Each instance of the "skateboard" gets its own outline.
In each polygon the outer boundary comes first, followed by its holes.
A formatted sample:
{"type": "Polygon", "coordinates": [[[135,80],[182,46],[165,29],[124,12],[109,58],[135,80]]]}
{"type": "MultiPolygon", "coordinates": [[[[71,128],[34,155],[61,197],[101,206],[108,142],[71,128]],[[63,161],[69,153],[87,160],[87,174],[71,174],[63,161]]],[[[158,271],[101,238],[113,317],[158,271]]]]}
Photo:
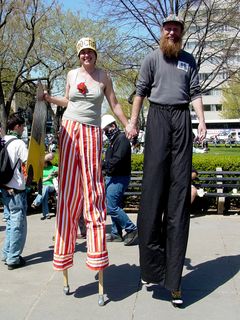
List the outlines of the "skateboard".
{"type": "Polygon", "coordinates": [[[47,106],[43,98],[44,92],[42,84],[39,80],[38,82],[36,96],[36,102],[33,117],[29,147],[27,163],[27,183],[26,181],[27,186],[31,186],[33,182],[37,184],[38,193],[42,194],[42,180],[44,164],[45,148],[46,120],[47,122],[47,106]]]}

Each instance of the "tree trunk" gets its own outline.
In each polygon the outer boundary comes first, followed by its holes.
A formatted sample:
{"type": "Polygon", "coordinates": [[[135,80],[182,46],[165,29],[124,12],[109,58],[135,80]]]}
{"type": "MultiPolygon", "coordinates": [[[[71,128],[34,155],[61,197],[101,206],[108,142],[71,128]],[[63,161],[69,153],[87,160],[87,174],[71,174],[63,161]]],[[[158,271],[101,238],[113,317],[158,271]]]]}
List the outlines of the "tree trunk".
{"type": "Polygon", "coordinates": [[[4,136],[6,132],[7,116],[6,107],[5,103],[3,90],[1,82],[0,83],[0,120],[2,127],[2,133],[4,136]]]}

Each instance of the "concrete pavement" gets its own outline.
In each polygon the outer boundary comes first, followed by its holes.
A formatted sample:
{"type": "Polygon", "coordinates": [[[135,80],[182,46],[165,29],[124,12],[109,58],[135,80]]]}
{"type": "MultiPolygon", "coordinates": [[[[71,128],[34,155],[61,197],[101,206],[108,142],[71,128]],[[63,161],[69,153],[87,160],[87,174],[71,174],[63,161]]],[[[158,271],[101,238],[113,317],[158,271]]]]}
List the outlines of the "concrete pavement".
{"type": "MultiPolygon", "coordinates": [[[[25,267],[10,271],[4,263],[0,263],[0,320],[7,320],[66,320],[119,319],[130,320],[154,319],[224,320],[222,319],[240,320],[240,252],[240,215],[226,216],[211,215],[191,218],[191,227],[182,284],[185,304],[183,309],[174,309],[169,301],[169,293],[158,286],[141,287],[138,258],[138,246],[124,247],[123,243],[108,243],[110,265],[104,272],[105,307],[98,306],[98,290],[97,273],[89,270],[85,265],[86,251],[85,240],[77,240],[74,265],[69,271],[70,296],[63,295],[63,277],[61,272],[57,272],[52,269],[53,242],[52,241],[55,219],[40,221],[40,214],[28,216],[28,236],[23,256],[27,262],[25,267]]],[[[0,221],[0,245],[2,246],[4,235],[5,223],[0,221]]],[[[136,220],[136,213],[129,217],[134,221],[136,220]]]]}

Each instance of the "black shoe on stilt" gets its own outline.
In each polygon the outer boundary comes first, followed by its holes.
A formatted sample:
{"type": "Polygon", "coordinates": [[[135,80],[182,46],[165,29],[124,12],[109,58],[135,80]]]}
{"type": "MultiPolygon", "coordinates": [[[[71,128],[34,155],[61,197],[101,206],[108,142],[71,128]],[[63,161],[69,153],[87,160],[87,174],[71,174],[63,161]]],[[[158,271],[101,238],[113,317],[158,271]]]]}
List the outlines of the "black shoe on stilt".
{"type": "Polygon", "coordinates": [[[182,295],[180,290],[175,290],[171,291],[171,302],[173,306],[177,308],[181,308],[183,306],[183,302],[182,295]]]}

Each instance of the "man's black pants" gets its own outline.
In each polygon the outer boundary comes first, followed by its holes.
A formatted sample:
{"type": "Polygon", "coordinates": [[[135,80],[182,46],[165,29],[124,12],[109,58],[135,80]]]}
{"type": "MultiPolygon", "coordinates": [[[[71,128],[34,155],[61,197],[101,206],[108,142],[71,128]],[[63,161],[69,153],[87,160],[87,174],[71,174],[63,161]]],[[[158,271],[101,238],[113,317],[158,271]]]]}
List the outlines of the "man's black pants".
{"type": "Polygon", "coordinates": [[[187,244],[190,218],[189,210],[190,206],[191,184],[192,152],[192,132],[190,114],[189,108],[185,106],[174,107],[170,106],[160,106],[152,104],[149,109],[146,131],[144,157],[144,170],[141,201],[137,225],[138,223],[141,275],[143,280],[154,283],[160,283],[170,290],[175,290],[179,289],[180,285],[187,244]]]}

